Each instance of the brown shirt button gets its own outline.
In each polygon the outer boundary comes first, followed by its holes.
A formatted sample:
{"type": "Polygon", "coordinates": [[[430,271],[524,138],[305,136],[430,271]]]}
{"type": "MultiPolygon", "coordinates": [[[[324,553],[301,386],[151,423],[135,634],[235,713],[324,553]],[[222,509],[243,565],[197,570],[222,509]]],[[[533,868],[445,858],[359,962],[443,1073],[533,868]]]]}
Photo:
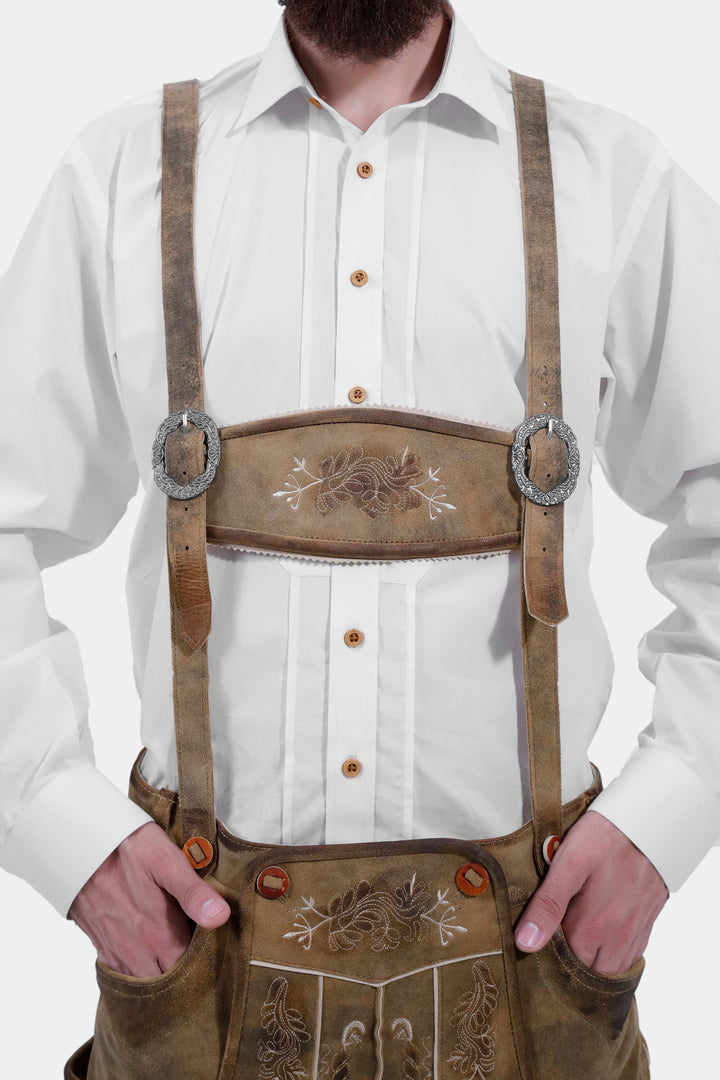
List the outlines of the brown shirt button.
{"type": "Polygon", "coordinates": [[[357,404],[363,403],[367,397],[367,392],[362,386],[355,386],[348,392],[348,397],[351,402],[357,404]]]}
{"type": "Polygon", "coordinates": [[[354,758],[349,758],[342,764],[342,770],[344,775],[349,778],[353,778],[359,775],[362,767],[360,762],[354,758]]]}
{"type": "Polygon", "coordinates": [[[309,96],[308,101],[319,109],[322,109],[322,104],[315,98],[311,96],[309,96]]]}
{"type": "Polygon", "coordinates": [[[350,279],[353,284],[354,285],[359,287],[364,285],[368,280],[368,274],[363,270],[356,270],[351,275],[350,279]]]}
{"type": "Polygon", "coordinates": [[[371,176],[373,172],[373,166],[368,161],[364,161],[359,163],[357,167],[357,171],[358,175],[362,178],[367,178],[371,176]]]}
{"type": "Polygon", "coordinates": [[[344,638],[345,643],[348,647],[355,648],[362,644],[365,635],[358,629],[350,629],[345,633],[344,638]]]}

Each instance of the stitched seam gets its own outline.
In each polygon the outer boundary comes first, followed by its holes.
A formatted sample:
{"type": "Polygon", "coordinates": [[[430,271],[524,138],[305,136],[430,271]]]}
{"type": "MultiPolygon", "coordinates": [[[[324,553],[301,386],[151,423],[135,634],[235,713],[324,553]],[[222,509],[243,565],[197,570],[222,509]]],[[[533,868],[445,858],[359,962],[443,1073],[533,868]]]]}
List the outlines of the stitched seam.
{"type": "Polygon", "coordinates": [[[638,975],[630,976],[620,974],[614,977],[599,972],[588,975],[575,959],[570,959],[563,956],[555,943],[550,940],[554,953],[562,967],[577,981],[589,989],[604,996],[610,996],[614,993],[628,989],[635,983],[642,971],[638,975]],[[596,978],[605,985],[607,989],[596,986],[594,981],[596,978]]]}
{"type": "Polygon", "coordinates": [[[186,951],[178,962],[181,966],[170,974],[164,973],[156,977],[159,981],[153,984],[144,980],[137,984],[129,984],[121,977],[121,973],[117,973],[98,967],[97,971],[99,979],[108,984],[106,988],[124,997],[133,998],[161,993],[164,989],[178,984],[185,980],[193,970],[191,961],[199,958],[197,954],[203,952],[203,942],[199,933],[203,928],[198,926],[196,932],[186,951]]]}
{"type": "MultiPolygon", "coordinates": [[[[403,546],[436,545],[443,544],[451,547],[455,541],[412,540],[382,541],[347,540],[341,537],[328,537],[302,533],[282,534],[260,532],[261,537],[277,537],[281,540],[287,539],[310,540],[317,540],[323,542],[338,542],[348,544],[359,544],[367,547],[371,545],[384,546],[403,546]]],[[[519,531],[511,533],[493,534],[487,537],[463,536],[456,539],[472,541],[476,540],[500,541],[512,536],[519,535],[519,531]]],[[[210,529],[227,529],[233,531],[231,527],[208,525],[210,529]]]]}

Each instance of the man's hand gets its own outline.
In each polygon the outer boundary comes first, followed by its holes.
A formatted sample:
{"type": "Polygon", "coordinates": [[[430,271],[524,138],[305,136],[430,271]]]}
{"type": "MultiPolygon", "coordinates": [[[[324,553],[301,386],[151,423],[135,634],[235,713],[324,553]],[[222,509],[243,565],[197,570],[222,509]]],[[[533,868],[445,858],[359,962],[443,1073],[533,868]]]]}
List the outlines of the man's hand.
{"type": "Polygon", "coordinates": [[[68,914],[91,939],[102,962],[120,972],[140,977],[157,976],[173,965],[184,954],[192,935],[190,919],[203,927],[214,928],[223,924],[230,915],[229,905],[213,888],[198,876],[183,853],[155,822],[147,822],[123,840],[92,875],[74,899],[68,914]]]}
{"type": "Polygon", "coordinates": [[[615,974],[628,969],[645,951],[653,924],[669,895],[665,882],[653,865],[622,831],[601,814],[588,809],[567,832],[552,861],[545,877],[524,910],[515,932],[515,945],[524,952],[536,952],[545,945],[560,924],[570,947],[587,966],[606,974],[615,974]]]}

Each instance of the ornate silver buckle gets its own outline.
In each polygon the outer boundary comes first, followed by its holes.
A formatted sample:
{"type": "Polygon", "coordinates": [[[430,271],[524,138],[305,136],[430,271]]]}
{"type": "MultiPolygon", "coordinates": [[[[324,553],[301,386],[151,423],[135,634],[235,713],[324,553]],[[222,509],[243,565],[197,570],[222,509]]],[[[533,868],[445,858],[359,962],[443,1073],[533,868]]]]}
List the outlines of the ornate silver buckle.
{"type": "Polygon", "coordinates": [[[152,462],[154,479],[159,488],[169,496],[175,499],[190,499],[205,491],[214,479],[220,459],[221,442],[216,424],[207,414],[197,409],[187,408],[171,414],[159,425],[152,449],[152,462]],[[165,443],[169,434],[174,431],[182,424],[186,428],[188,420],[206,434],[206,467],[204,472],[186,485],[182,485],[169,476],[165,469],[165,443]]]}
{"type": "Polygon", "coordinates": [[[580,458],[576,438],[570,427],[559,418],[548,414],[539,414],[524,420],[518,425],[511,451],[511,464],[516,481],[521,491],[530,501],[542,505],[555,505],[565,501],[575,488],[579,474],[580,458]],[[568,471],[564,480],[550,491],[544,491],[528,477],[525,471],[526,465],[526,440],[543,427],[548,427],[548,439],[555,432],[566,444],[568,451],[568,471]]]}

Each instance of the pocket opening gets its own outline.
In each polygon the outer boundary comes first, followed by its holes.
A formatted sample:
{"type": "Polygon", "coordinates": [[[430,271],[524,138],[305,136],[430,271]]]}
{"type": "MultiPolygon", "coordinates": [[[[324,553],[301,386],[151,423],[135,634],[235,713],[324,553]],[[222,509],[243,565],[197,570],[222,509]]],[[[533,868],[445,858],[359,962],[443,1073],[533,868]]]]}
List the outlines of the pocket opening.
{"type": "Polygon", "coordinates": [[[120,989],[128,991],[154,990],[163,988],[183,976],[188,966],[200,951],[207,934],[211,931],[195,923],[190,941],[185,951],[171,967],[156,976],[140,977],[120,972],[110,967],[97,958],[95,963],[98,982],[113,989],[120,989]]]}
{"type": "Polygon", "coordinates": [[[615,991],[624,992],[631,986],[636,987],[639,982],[645,966],[645,959],[643,955],[627,969],[615,974],[602,973],[590,967],[581,960],[573,950],[568,942],[561,924],[555,932],[550,940],[555,956],[567,970],[586,985],[590,982],[601,992],[615,991]]]}

